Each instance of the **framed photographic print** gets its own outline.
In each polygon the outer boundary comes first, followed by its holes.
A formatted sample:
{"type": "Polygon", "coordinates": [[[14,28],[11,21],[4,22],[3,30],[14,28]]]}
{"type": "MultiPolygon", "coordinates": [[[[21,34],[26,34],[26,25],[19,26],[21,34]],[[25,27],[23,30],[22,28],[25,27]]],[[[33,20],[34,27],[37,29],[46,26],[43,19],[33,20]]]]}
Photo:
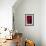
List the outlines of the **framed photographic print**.
{"type": "Polygon", "coordinates": [[[25,14],[25,26],[34,26],[34,14],[25,14]]]}

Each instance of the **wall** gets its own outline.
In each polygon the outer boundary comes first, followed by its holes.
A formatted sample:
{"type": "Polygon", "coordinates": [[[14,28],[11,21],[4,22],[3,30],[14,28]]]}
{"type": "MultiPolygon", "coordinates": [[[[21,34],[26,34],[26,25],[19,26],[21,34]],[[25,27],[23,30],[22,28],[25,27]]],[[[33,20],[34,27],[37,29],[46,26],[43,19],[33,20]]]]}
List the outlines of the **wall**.
{"type": "Polygon", "coordinates": [[[29,39],[34,40],[36,45],[37,46],[41,46],[41,1],[39,0],[23,0],[18,6],[17,4],[17,9],[15,4],[14,6],[16,7],[13,7],[14,9],[13,8],[14,14],[15,23],[14,21],[15,24],[15,28],[16,30],[17,28],[18,32],[22,32],[23,33],[23,37],[29,39]],[[25,14],[34,14],[34,26],[25,26],[25,14]]]}
{"type": "Polygon", "coordinates": [[[46,0],[42,0],[41,3],[41,34],[42,46],[46,46],[46,0]]]}
{"type": "Polygon", "coordinates": [[[6,27],[10,29],[12,29],[12,8],[13,4],[17,1],[15,0],[0,0],[0,27],[6,27]]]}
{"type": "MultiPolygon", "coordinates": [[[[16,1],[17,0],[0,0],[0,33],[1,33],[0,35],[1,37],[0,38],[5,38],[5,34],[6,36],[11,34],[8,32],[10,31],[5,32],[6,31],[3,31],[5,29],[2,29],[5,27],[9,29],[10,30],[11,30],[13,25],[11,24],[13,23],[12,18],[12,14],[13,16],[12,11],[12,7],[16,1]],[[1,34],[2,30],[3,32],[3,34],[2,32],[1,34]],[[1,29],[2,26],[3,28],[1,29]]],[[[8,36],[8,38],[9,38],[9,37],[8,36]]]]}

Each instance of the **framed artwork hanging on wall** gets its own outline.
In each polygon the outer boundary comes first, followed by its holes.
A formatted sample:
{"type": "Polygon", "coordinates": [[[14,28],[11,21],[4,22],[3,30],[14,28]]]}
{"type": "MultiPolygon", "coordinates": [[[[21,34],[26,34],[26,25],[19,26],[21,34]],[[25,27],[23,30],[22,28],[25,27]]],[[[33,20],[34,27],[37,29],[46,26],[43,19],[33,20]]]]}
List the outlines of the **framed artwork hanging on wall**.
{"type": "Polygon", "coordinates": [[[34,14],[25,14],[25,26],[34,26],[34,14]]]}

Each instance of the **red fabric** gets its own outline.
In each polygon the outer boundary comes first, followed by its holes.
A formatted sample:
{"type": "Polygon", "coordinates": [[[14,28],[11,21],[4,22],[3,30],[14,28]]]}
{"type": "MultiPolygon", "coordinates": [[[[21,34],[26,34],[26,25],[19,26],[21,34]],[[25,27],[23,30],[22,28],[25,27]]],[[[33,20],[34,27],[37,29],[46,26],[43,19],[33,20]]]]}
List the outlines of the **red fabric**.
{"type": "Polygon", "coordinates": [[[32,16],[27,16],[27,24],[32,24],[32,16]]]}

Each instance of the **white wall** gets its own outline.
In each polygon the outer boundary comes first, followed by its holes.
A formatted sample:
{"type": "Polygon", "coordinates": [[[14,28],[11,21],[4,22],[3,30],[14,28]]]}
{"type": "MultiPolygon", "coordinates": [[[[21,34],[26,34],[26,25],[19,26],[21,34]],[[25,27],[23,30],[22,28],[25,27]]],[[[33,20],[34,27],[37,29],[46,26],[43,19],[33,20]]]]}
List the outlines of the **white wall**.
{"type": "MultiPolygon", "coordinates": [[[[41,46],[41,33],[40,35],[41,31],[41,1],[39,0],[23,0],[20,4],[19,6],[18,4],[18,8],[17,6],[16,10],[14,6],[14,10],[15,22],[15,28],[19,31],[17,32],[22,32],[23,33],[25,38],[31,39],[35,41],[36,46],[41,46]],[[34,14],[34,26],[25,26],[25,14],[34,14]]],[[[13,5],[15,6],[17,5],[13,5]]]]}
{"type": "Polygon", "coordinates": [[[46,46],[46,0],[42,0],[41,3],[41,37],[42,39],[41,38],[42,42],[42,46],[46,46]]]}
{"type": "Polygon", "coordinates": [[[15,0],[0,0],[0,27],[6,27],[10,29],[12,28],[12,8],[13,4],[17,1],[15,0]]]}

